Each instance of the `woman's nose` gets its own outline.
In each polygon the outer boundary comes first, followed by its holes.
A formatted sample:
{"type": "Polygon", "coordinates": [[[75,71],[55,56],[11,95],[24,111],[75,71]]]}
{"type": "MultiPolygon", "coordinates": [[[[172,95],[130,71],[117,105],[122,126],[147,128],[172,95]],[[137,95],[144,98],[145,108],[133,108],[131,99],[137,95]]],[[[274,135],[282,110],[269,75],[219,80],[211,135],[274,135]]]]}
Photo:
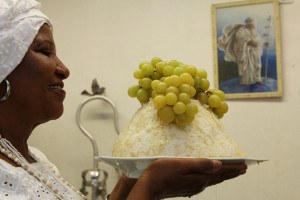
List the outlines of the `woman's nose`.
{"type": "Polygon", "coordinates": [[[65,79],[69,77],[70,73],[69,69],[59,60],[58,61],[56,65],[56,72],[55,72],[60,78],[65,79]]]}

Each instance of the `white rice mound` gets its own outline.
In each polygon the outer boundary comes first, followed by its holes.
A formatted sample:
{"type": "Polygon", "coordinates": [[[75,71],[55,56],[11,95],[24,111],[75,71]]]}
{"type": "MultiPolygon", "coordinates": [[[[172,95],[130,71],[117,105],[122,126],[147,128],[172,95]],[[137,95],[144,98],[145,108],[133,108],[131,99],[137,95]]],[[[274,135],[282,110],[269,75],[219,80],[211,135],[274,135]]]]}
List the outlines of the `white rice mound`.
{"type": "Polygon", "coordinates": [[[244,157],[245,155],[237,144],[232,140],[224,129],[220,121],[215,114],[197,101],[193,99],[193,103],[198,104],[198,112],[195,117],[194,121],[184,127],[180,127],[174,123],[168,124],[165,123],[160,120],[157,115],[157,110],[152,101],[145,104],[136,112],[127,126],[120,134],[114,144],[112,155],[115,157],[141,157],[164,156],[189,157],[244,157]]]}

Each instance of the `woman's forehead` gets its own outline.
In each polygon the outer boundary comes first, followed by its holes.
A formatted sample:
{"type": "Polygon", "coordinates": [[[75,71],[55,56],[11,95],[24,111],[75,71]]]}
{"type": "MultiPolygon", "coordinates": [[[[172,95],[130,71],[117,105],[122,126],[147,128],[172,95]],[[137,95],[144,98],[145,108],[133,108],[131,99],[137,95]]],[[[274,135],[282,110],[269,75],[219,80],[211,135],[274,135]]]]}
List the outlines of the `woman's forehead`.
{"type": "Polygon", "coordinates": [[[34,39],[32,43],[33,45],[43,42],[47,42],[52,44],[53,45],[54,45],[54,41],[52,32],[50,28],[47,24],[46,24],[42,26],[38,32],[38,33],[34,39]]]}

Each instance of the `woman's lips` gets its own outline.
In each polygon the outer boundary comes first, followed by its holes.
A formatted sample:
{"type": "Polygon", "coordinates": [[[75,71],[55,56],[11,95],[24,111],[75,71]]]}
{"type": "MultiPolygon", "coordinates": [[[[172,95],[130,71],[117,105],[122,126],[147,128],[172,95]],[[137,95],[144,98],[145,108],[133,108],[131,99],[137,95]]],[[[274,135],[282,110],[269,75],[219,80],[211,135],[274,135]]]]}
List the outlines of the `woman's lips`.
{"type": "Polygon", "coordinates": [[[66,94],[67,93],[63,90],[64,84],[63,82],[59,82],[61,83],[56,83],[48,85],[48,88],[52,91],[59,95],[60,96],[62,96],[64,98],[66,94]]]}
{"type": "Polygon", "coordinates": [[[50,85],[49,88],[52,89],[62,89],[62,87],[58,85],[50,85]]]}
{"type": "Polygon", "coordinates": [[[64,83],[62,82],[56,82],[58,83],[53,83],[49,84],[49,86],[47,87],[55,89],[58,88],[63,89],[64,85],[64,83]]]}

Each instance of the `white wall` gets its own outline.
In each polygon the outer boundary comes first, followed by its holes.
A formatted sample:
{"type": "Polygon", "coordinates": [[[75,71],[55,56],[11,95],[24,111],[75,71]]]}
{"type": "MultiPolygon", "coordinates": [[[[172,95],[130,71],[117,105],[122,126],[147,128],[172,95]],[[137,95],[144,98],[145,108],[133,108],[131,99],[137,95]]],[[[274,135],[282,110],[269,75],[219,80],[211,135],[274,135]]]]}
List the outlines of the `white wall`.
{"type": "MultiPolygon", "coordinates": [[[[209,78],[213,83],[213,67],[211,19],[210,8],[213,3],[227,2],[223,0],[202,1],[198,0],[128,0],[124,1],[118,0],[91,0],[87,1],[79,0],[42,0],[42,10],[52,19],[54,26],[54,32],[58,53],[66,65],[70,68],[71,76],[66,82],[67,97],[65,103],[65,113],[59,120],[48,123],[37,128],[30,140],[30,144],[39,148],[47,154],[50,160],[58,166],[63,176],[77,187],[81,187],[81,170],[92,168],[92,148],[89,141],[79,130],[75,122],[75,115],[77,107],[87,97],[79,95],[84,88],[90,90],[91,79],[97,78],[101,86],[106,86],[106,96],[113,100],[118,107],[120,127],[124,127],[139,105],[137,101],[127,96],[127,89],[130,85],[135,84],[132,74],[141,60],[148,60],[155,56],[168,60],[175,59],[196,65],[200,68],[205,68],[209,74],[209,78]]],[[[299,54],[300,50],[299,41],[300,33],[299,29],[300,3],[296,1],[291,4],[280,5],[281,22],[283,85],[284,94],[282,98],[268,99],[250,99],[229,101],[230,111],[222,120],[226,128],[250,156],[270,158],[269,162],[250,167],[247,174],[234,180],[207,189],[201,194],[191,199],[212,200],[226,199],[236,200],[240,199],[249,200],[281,200],[285,199],[294,200],[299,199],[300,191],[300,173],[298,168],[300,161],[298,154],[300,150],[300,116],[300,71],[299,54]]],[[[93,102],[85,108],[82,117],[86,127],[91,131],[98,141],[101,155],[109,155],[116,135],[113,129],[112,112],[103,102],[93,102]]],[[[110,169],[109,192],[113,188],[115,178],[111,167],[101,164],[101,168],[110,169]]]]}

